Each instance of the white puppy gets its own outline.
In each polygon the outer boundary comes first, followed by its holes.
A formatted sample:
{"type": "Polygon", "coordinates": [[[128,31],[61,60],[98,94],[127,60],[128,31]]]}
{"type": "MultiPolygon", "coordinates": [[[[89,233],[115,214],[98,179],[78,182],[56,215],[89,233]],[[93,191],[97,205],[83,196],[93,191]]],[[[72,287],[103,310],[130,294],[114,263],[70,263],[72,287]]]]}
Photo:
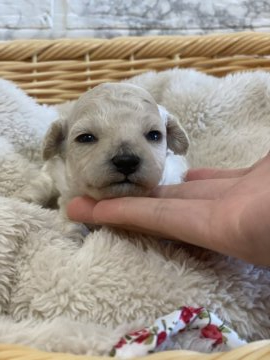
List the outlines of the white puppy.
{"type": "Polygon", "coordinates": [[[108,198],[124,196],[146,196],[159,184],[179,183],[187,167],[184,159],[181,155],[185,154],[188,148],[188,139],[186,134],[175,117],[167,112],[164,108],[158,105],[147,91],[137,86],[129,84],[106,83],[98,86],[81,96],[71,109],[70,114],[63,116],[51,125],[45,138],[43,150],[43,156],[46,163],[39,177],[20,192],[19,197],[45,206],[58,191],[61,196],[60,207],[64,208],[67,202],[75,196],[87,195],[97,200],[108,198]]]}

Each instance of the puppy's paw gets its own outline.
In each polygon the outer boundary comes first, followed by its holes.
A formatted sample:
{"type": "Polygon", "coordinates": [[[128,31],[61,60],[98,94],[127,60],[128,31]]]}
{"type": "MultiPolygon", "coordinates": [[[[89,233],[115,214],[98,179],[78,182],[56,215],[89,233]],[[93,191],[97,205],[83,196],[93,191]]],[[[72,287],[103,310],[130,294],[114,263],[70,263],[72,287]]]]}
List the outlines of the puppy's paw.
{"type": "Polygon", "coordinates": [[[89,234],[89,230],[84,224],[74,223],[60,216],[59,215],[59,219],[56,220],[56,225],[57,227],[64,236],[70,239],[79,244],[83,244],[85,237],[89,234]]]}

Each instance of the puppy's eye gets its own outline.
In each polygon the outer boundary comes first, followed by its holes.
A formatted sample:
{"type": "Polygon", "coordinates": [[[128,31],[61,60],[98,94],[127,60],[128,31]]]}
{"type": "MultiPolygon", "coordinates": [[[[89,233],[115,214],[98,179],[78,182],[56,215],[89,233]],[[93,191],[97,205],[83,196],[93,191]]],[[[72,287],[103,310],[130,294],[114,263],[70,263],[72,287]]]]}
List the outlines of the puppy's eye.
{"type": "Polygon", "coordinates": [[[97,138],[92,134],[91,134],[85,133],[87,134],[82,134],[78,136],[75,140],[80,143],[92,143],[97,141],[97,138]]]}
{"type": "Polygon", "coordinates": [[[155,131],[153,130],[146,134],[146,139],[150,141],[154,141],[156,142],[161,140],[162,139],[162,135],[161,132],[157,131],[155,131]]]}

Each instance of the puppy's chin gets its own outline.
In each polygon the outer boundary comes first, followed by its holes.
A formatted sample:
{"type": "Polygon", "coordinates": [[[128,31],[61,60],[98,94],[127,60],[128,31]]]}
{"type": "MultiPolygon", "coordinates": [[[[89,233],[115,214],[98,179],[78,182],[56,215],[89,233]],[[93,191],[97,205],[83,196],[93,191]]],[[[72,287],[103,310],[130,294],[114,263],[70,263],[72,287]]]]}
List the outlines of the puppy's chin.
{"type": "Polygon", "coordinates": [[[127,197],[132,196],[130,197],[148,196],[152,189],[147,188],[133,183],[115,183],[107,186],[103,188],[91,188],[86,195],[90,196],[96,200],[108,199],[120,197],[127,197]]]}

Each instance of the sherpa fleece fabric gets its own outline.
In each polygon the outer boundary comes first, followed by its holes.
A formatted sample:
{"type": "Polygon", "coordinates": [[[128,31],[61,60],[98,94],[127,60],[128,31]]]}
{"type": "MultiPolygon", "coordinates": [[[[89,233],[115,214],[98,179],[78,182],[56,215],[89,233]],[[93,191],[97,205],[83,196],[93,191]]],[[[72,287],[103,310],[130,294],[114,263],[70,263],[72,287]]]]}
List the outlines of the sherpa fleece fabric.
{"type": "MultiPolygon", "coordinates": [[[[152,323],[156,318],[169,313],[183,305],[202,306],[217,314],[223,320],[228,321],[241,337],[249,341],[270,337],[270,271],[238,260],[201,250],[192,251],[184,246],[160,242],[143,235],[114,231],[105,227],[83,236],[81,226],[64,221],[56,210],[44,209],[36,205],[23,202],[13,196],[14,192],[38,174],[42,162],[40,156],[40,145],[50,123],[57,118],[59,109],[67,111],[71,104],[54,107],[40,106],[9,82],[0,80],[0,315],[0,342],[25,344],[45,350],[100,355],[107,354],[123,335],[152,323]]],[[[159,73],[151,72],[128,80],[145,88],[153,95],[156,101],[177,117],[188,133],[191,144],[188,159],[191,166],[240,167],[250,165],[268,152],[270,140],[270,74],[262,72],[235,74],[219,79],[191,70],[172,70],[159,73]]],[[[188,332],[178,337],[174,347],[210,352],[212,343],[209,339],[199,341],[188,332]]]]}

